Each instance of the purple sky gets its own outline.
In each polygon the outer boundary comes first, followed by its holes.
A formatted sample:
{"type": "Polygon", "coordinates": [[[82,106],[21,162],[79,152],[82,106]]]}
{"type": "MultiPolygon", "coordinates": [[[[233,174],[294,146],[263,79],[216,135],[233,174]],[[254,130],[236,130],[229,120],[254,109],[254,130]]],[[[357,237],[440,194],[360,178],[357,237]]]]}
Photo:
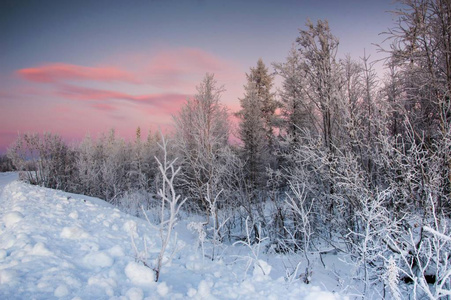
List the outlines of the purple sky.
{"type": "Polygon", "coordinates": [[[233,111],[237,111],[245,82],[244,74],[261,57],[267,66],[284,60],[292,44],[308,18],[315,22],[319,19],[327,19],[333,32],[340,40],[340,56],[349,52],[354,59],[363,56],[364,49],[375,58],[382,57],[371,43],[381,43],[385,37],[378,35],[393,24],[392,16],[388,11],[395,9],[390,0],[362,1],[210,1],[206,0],[186,1],[157,0],[151,1],[44,1],[3,0],[0,5],[0,155],[20,132],[51,132],[61,134],[68,142],[79,141],[88,133],[94,136],[113,127],[122,136],[131,138],[139,125],[144,133],[150,129],[165,128],[171,124],[173,114],[177,112],[188,96],[195,94],[195,88],[206,72],[214,73],[219,84],[225,85],[226,90],[221,100],[233,111]]]}

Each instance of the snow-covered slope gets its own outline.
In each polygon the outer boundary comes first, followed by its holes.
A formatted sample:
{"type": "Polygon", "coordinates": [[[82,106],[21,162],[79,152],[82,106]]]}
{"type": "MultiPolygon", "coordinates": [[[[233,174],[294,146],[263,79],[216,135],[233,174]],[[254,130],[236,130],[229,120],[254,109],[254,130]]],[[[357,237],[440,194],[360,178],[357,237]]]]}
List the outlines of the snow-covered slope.
{"type": "Polygon", "coordinates": [[[164,265],[159,283],[154,282],[154,275],[152,270],[135,261],[135,252],[130,241],[133,234],[137,250],[144,250],[143,237],[145,237],[150,263],[158,254],[160,242],[157,230],[142,220],[126,214],[98,199],[53,190],[29,185],[16,180],[17,174],[0,172],[0,299],[52,299],[56,298],[69,299],[205,299],[339,299],[337,295],[322,291],[320,288],[299,283],[287,284],[283,278],[273,278],[269,275],[254,274],[244,275],[245,263],[239,260],[202,260],[193,237],[185,228],[179,228],[179,232],[183,235],[178,244],[184,247],[173,259],[171,263],[164,265]]]}

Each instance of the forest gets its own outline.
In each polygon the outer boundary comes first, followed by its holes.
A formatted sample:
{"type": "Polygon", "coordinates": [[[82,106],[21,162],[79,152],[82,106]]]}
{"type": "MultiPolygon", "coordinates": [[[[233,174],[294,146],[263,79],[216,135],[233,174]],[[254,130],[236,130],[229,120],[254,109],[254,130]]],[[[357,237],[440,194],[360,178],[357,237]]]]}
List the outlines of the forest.
{"type": "Polygon", "coordinates": [[[69,145],[57,134],[22,133],[8,150],[7,157],[1,158],[2,167],[10,164],[21,173],[21,178],[32,184],[101,198],[134,215],[145,217],[145,211],[162,210],[160,222],[168,214],[169,233],[178,210],[204,217],[203,227],[208,238],[219,244],[246,241],[250,246],[263,243],[266,251],[297,254],[308,267],[304,270],[292,269],[290,273],[308,283],[312,272],[311,260],[316,256],[333,251],[346,254],[359,271],[358,276],[364,296],[374,289],[386,291],[394,300],[403,298],[400,286],[406,287],[413,298],[443,299],[451,296],[451,239],[449,226],[451,203],[451,2],[443,0],[403,0],[399,9],[393,13],[396,23],[384,33],[384,75],[377,74],[371,57],[338,57],[339,41],[325,20],[307,21],[291,46],[287,45],[287,60],[266,65],[261,59],[248,71],[240,104],[241,110],[233,115],[220,101],[224,87],[209,73],[197,87],[197,94],[185,102],[173,119],[174,130],[164,135],[159,132],[144,133],[137,127],[135,140],[128,141],[118,136],[113,129],[96,138],[88,136],[77,145],[69,145]],[[275,89],[275,78],[280,78],[281,86],[275,89]]]}

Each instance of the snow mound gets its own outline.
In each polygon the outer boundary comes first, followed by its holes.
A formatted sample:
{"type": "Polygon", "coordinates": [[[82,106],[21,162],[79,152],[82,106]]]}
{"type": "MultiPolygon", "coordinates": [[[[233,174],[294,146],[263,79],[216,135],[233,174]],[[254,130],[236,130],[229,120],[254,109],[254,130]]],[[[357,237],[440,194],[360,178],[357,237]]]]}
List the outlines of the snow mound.
{"type": "Polygon", "coordinates": [[[319,300],[317,299],[326,300],[336,300],[341,298],[339,296],[329,292],[322,291],[317,287],[312,287],[311,291],[309,293],[306,297],[305,300],[319,300]]]}
{"type": "Polygon", "coordinates": [[[34,255],[43,256],[51,256],[54,254],[49,250],[47,249],[44,243],[40,242],[39,242],[35,244],[30,254],[34,255]]]}
{"type": "Polygon", "coordinates": [[[167,296],[170,290],[166,283],[167,282],[163,282],[159,284],[158,283],[157,290],[158,294],[162,297],[163,297],[167,296]]]}
{"type": "Polygon", "coordinates": [[[73,227],[64,227],[61,232],[60,236],[63,238],[72,239],[84,239],[89,238],[89,234],[88,234],[81,228],[75,226],[73,227]]]}
{"type": "Polygon", "coordinates": [[[267,276],[270,274],[272,267],[266,261],[262,260],[257,260],[254,265],[253,276],[259,278],[266,276],[267,276]]]}
{"type": "Polygon", "coordinates": [[[3,217],[3,223],[6,228],[8,228],[19,222],[24,218],[23,214],[17,211],[14,211],[7,214],[3,217]]]}
{"type": "Polygon", "coordinates": [[[154,271],[147,267],[141,264],[135,262],[131,262],[126,266],[125,271],[125,273],[128,279],[134,284],[142,286],[151,285],[155,283],[155,280],[154,271]]]}
{"type": "Polygon", "coordinates": [[[214,299],[211,294],[211,288],[213,287],[213,283],[208,281],[202,280],[199,284],[196,296],[201,299],[214,299]]]}
{"type": "Polygon", "coordinates": [[[125,255],[124,251],[122,247],[118,245],[116,245],[109,249],[108,248],[108,253],[113,257],[121,257],[125,256],[125,255]]]}
{"type": "Polygon", "coordinates": [[[60,298],[67,296],[69,294],[69,290],[66,285],[62,284],[57,287],[54,292],[54,296],[60,298]]]}
{"type": "Polygon", "coordinates": [[[94,252],[85,256],[83,259],[84,264],[89,268],[97,268],[95,267],[104,268],[110,267],[113,265],[114,261],[109,255],[103,252],[94,252]]]}
{"type": "Polygon", "coordinates": [[[12,270],[0,270],[0,284],[3,285],[5,284],[10,285],[14,285],[16,282],[18,278],[17,277],[17,272],[16,272],[12,270]]]}
{"type": "Polygon", "coordinates": [[[269,260],[269,255],[263,254],[254,262],[252,274],[248,274],[247,260],[236,260],[237,255],[246,257],[246,248],[232,249],[220,259],[209,259],[211,249],[205,247],[206,256],[202,256],[197,237],[180,224],[174,228],[179,238],[179,242],[171,241],[164,259],[165,264],[161,270],[159,282],[155,282],[155,274],[153,268],[161,246],[160,232],[143,220],[123,213],[99,199],[29,185],[14,180],[16,176],[0,177],[0,262],[0,299],[129,299],[133,300],[154,299],[342,299],[338,296],[311,285],[304,285],[299,281],[289,284],[275,262],[269,260]],[[145,260],[148,267],[136,261],[136,256],[145,260]]]}
{"type": "Polygon", "coordinates": [[[134,287],[130,289],[126,292],[126,297],[130,300],[142,300],[144,296],[142,289],[135,287],[134,287]]]}

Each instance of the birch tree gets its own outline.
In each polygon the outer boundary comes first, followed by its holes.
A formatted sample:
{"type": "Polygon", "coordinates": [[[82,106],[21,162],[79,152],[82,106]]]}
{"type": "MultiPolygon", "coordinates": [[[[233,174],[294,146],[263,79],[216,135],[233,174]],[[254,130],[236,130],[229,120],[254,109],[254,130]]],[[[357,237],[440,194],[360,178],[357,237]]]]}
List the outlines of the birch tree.
{"type": "Polygon", "coordinates": [[[188,194],[192,200],[191,204],[200,207],[203,211],[208,212],[208,204],[205,200],[205,197],[208,185],[212,194],[217,194],[221,189],[221,182],[224,178],[221,166],[224,162],[226,150],[228,146],[229,132],[228,110],[220,102],[220,97],[225,88],[218,86],[213,74],[206,74],[202,82],[197,88],[197,93],[192,99],[188,99],[186,103],[178,114],[174,118],[176,130],[175,131],[176,149],[180,158],[183,172],[180,175],[180,183],[188,194]]]}

